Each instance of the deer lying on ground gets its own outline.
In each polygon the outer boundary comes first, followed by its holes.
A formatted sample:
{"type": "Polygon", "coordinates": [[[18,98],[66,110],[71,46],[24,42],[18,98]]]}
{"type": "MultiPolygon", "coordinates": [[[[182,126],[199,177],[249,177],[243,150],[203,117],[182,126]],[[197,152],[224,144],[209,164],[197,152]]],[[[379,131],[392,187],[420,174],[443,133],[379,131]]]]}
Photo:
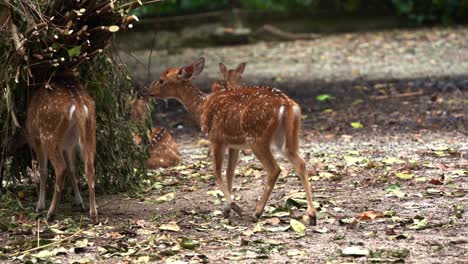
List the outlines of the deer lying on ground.
{"type": "Polygon", "coordinates": [[[229,217],[231,209],[242,216],[242,210],[232,199],[231,195],[235,169],[240,149],[250,148],[263,165],[267,172],[266,184],[262,195],[256,206],[252,219],[257,220],[262,214],[267,201],[281,171],[272,153],[272,147],[279,149],[294,166],[302,182],[306,194],[308,205],[307,213],[310,224],[316,225],[316,211],[313,205],[311,190],[304,160],[299,155],[299,134],[301,122],[301,110],[298,104],[278,90],[265,87],[258,87],[244,86],[229,90],[217,92],[206,95],[199,89],[192,84],[192,78],[200,75],[204,67],[205,59],[201,58],[187,66],[179,68],[175,67],[169,68],[162,73],[159,80],[152,83],[147,92],[149,96],[160,98],[173,98],[179,100],[192,114],[210,141],[213,149],[214,173],[217,184],[223,193],[226,200],[223,210],[224,217],[229,217]],[[223,182],[221,172],[226,148],[229,154],[228,166],[226,174],[227,185],[223,182]]]}
{"type": "Polygon", "coordinates": [[[156,127],[158,128],[153,128],[151,135],[151,141],[149,149],[149,157],[146,163],[147,168],[150,169],[164,168],[176,166],[180,160],[180,154],[178,150],[178,146],[176,142],[172,136],[169,131],[164,128],[156,127]]]}
{"type": "Polygon", "coordinates": [[[240,86],[240,81],[242,77],[242,73],[244,72],[246,65],[246,63],[240,63],[236,69],[230,69],[228,70],[226,66],[222,63],[219,63],[219,68],[222,75],[224,79],[223,80],[215,81],[212,85],[212,92],[217,92],[229,90],[237,88],[240,86]]]}
{"type": "MultiPolygon", "coordinates": [[[[152,129],[150,137],[150,144],[148,148],[149,159],[146,162],[146,167],[153,170],[160,168],[172,167],[178,164],[180,160],[180,155],[177,144],[175,140],[167,129],[161,127],[157,127],[152,129]]],[[[148,104],[146,100],[138,97],[133,103],[128,103],[132,106],[131,113],[132,118],[139,127],[144,128],[143,124],[148,112],[148,104]]],[[[140,135],[134,135],[134,141],[138,146],[142,141],[140,135]]]]}
{"type": "Polygon", "coordinates": [[[48,175],[47,164],[50,159],[55,171],[55,182],[53,198],[47,214],[47,220],[53,220],[63,188],[65,174],[68,173],[71,177],[72,187],[75,195],[74,204],[79,206],[84,210],[83,200],[79,192],[75,170],[75,160],[76,148],[79,147],[85,166],[85,171],[88,181],[90,209],[90,218],[93,223],[97,222],[98,218],[95,199],[95,174],[94,165],[96,144],[95,140],[96,120],[93,102],[83,86],[74,79],[63,78],[50,81],[50,88],[43,86],[34,92],[30,100],[27,111],[26,134],[30,145],[34,151],[39,164],[40,178],[39,197],[36,211],[39,212],[45,209],[45,200],[46,184],[48,175]]]}

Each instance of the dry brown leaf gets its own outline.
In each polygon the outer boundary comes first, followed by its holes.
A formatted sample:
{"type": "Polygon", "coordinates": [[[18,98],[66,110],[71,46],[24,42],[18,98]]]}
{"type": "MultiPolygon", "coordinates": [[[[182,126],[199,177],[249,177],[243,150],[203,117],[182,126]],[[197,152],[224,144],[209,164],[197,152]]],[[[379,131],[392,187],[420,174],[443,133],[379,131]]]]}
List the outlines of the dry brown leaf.
{"type": "Polygon", "coordinates": [[[270,224],[271,225],[277,225],[282,221],[277,217],[272,217],[274,218],[270,218],[266,219],[266,223],[270,224]]]}
{"type": "Polygon", "coordinates": [[[382,212],[368,211],[366,211],[362,213],[356,218],[359,220],[372,220],[377,218],[381,218],[385,216],[384,215],[382,212]]]}

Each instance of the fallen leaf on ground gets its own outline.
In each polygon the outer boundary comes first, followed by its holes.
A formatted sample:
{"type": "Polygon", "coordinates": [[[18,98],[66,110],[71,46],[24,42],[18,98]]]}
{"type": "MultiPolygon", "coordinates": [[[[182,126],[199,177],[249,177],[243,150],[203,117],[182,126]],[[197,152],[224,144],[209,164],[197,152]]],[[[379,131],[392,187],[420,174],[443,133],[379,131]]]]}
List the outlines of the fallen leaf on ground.
{"type": "Polygon", "coordinates": [[[137,225],[143,228],[144,228],[144,227],[146,223],[146,221],[144,220],[137,220],[136,223],[137,225]]]}
{"type": "Polygon", "coordinates": [[[79,241],[75,242],[75,246],[81,248],[87,247],[88,245],[88,239],[84,239],[82,240],[77,240],[79,241]]]}
{"type": "Polygon", "coordinates": [[[382,162],[388,165],[399,164],[401,164],[406,163],[402,160],[398,159],[394,157],[392,157],[382,160],[382,162]]]}
{"type": "Polygon", "coordinates": [[[351,125],[353,128],[358,129],[362,128],[365,126],[360,122],[352,122],[351,125]]]}
{"type": "Polygon", "coordinates": [[[347,256],[368,256],[370,253],[369,249],[364,248],[356,246],[351,246],[342,250],[342,255],[347,256]]]}
{"type": "Polygon", "coordinates": [[[405,194],[401,189],[400,185],[397,184],[389,186],[386,190],[389,197],[390,196],[397,196],[398,198],[402,198],[406,195],[405,194]]]}
{"type": "Polygon", "coordinates": [[[290,221],[290,225],[293,230],[298,234],[300,235],[304,235],[306,230],[306,228],[304,224],[299,221],[295,220],[296,219],[291,219],[290,221]]]}
{"type": "Polygon", "coordinates": [[[443,185],[443,182],[441,180],[437,179],[432,179],[428,182],[434,185],[443,185]]]}
{"type": "Polygon", "coordinates": [[[372,220],[377,218],[381,218],[385,216],[384,215],[382,212],[368,211],[366,211],[362,213],[357,217],[357,219],[362,220],[372,220]]]}
{"type": "Polygon", "coordinates": [[[325,227],[321,228],[316,228],[312,231],[316,233],[323,233],[321,234],[326,233],[328,232],[328,228],[325,227]]]}
{"type": "Polygon", "coordinates": [[[51,251],[47,250],[43,250],[34,255],[37,258],[42,259],[46,259],[52,256],[53,255],[51,251]]]}
{"type": "Polygon", "coordinates": [[[222,191],[218,190],[210,190],[212,191],[207,191],[206,193],[211,196],[218,198],[219,197],[224,197],[224,195],[222,191]]]}
{"type": "Polygon", "coordinates": [[[271,225],[277,225],[282,221],[277,217],[272,217],[274,218],[269,218],[265,220],[265,222],[271,225]]]}
{"type": "Polygon", "coordinates": [[[187,249],[194,249],[200,245],[200,243],[198,241],[183,237],[180,242],[179,241],[181,247],[187,249]]]}
{"type": "Polygon", "coordinates": [[[171,201],[175,199],[175,193],[173,192],[171,193],[169,193],[160,197],[156,199],[156,202],[159,203],[167,202],[171,201]]]}
{"type": "Polygon", "coordinates": [[[417,218],[413,219],[414,223],[413,225],[408,228],[410,229],[419,230],[427,228],[428,224],[428,220],[426,218],[420,219],[417,218]]]}
{"type": "Polygon", "coordinates": [[[408,173],[398,172],[394,174],[396,175],[395,176],[401,179],[405,180],[409,180],[415,175],[412,173],[408,173]]]}
{"type": "Polygon", "coordinates": [[[178,232],[181,230],[179,226],[178,226],[176,222],[171,222],[167,224],[162,224],[159,228],[159,230],[169,231],[178,232]]]}

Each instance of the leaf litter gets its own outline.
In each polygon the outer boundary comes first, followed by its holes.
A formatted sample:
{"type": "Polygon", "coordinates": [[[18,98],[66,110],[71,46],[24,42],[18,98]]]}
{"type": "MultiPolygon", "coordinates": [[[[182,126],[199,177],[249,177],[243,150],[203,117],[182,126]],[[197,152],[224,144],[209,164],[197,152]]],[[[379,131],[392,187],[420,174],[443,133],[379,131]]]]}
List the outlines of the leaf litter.
{"type": "MultiPolygon", "coordinates": [[[[466,128],[466,103],[459,98],[466,97],[466,79],[430,77],[394,80],[363,80],[357,74],[343,72],[355,82],[313,82],[309,96],[296,96],[304,112],[301,150],[308,167],[315,166],[317,171],[311,178],[315,206],[318,212],[318,227],[305,226],[300,219],[307,211],[306,199],[301,183],[289,163],[279,157],[279,163],[283,170],[263,216],[258,223],[252,223],[249,218],[232,215],[230,220],[223,219],[221,211],[223,197],[216,187],[207,150],[198,144],[204,138],[198,136],[189,116],[178,110],[168,112],[161,122],[173,131],[180,145],[183,159],[179,166],[152,172],[152,180],[138,198],[121,195],[98,195],[101,225],[91,226],[84,214],[72,212],[65,203],[55,222],[48,224],[41,222],[38,229],[34,211],[35,191],[24,187],[23,195],[5,195],[1,198],[0,221],[0,261],[32,262],[45,261],[55,262],[202,263],[218,263],[237,261],[242,263],[299,262],[392,262],[431,263],[435,261],[454,263],[466,258],[466,198],[468,166],[464,152],[467,137],[461,131],[466,128]],[[389,99],[375,103],[368,98],[404,93],[421,87],[443,99],[432,101],[430,95],[399,100],[389,99]],[[168,121],[183,125],[181,129],[173,128],[168,121]],[[459,87],[452,91],[443,88],[450,86],[459,87]],[[20,206],[17,197],[22,197],[20,206]]],[[[330,72],[332,81],[338,67],[347,63],[328,64],[337,56],[328,48],[332,45],[360,65],[365,65],[391,50],[403,56],[405,51],[399,51],[396,47],[408,46],[429,49],[428,57],[432,56],[432,39],[439,39],[446,49],[460,50],[466,43],[466,28],[451,32],[444,29],[422,31],[334,36],[313,42],[272,43],[271,49],[285,49],[301,55],[302,48],[311,45],[310,52],[320,52],[317,65],[326,64],[317,73],[330,72]],[[364,44],[372,48],[355,49],[364,44]]],[[[241,154],[234,186],[235,199],[245,212],[251,213],[262,190],[265,173],[260,163],[251,155],[241,154]]],[[[289,94],[305,84],[292,81],[285,83],[273,83],[289,94]]],[[[211,49],[221,54],[216,60],[225,58],[225,48],[211,49]]],[[[237,47],[238,52],[259,52],[249,48],[237,47]]],[[[191,56],[197,50],[183,50],[183,57],[191,56]]],[[[283,80],[297,80],[284,75],[283,80]]],[[[273,56],[267,53],[260,61],[273,56]]],[[[389,58],[400,62],[401,57],[389,58]]],[[[165,62],[162,54],[161,68],[165,62]]]]}

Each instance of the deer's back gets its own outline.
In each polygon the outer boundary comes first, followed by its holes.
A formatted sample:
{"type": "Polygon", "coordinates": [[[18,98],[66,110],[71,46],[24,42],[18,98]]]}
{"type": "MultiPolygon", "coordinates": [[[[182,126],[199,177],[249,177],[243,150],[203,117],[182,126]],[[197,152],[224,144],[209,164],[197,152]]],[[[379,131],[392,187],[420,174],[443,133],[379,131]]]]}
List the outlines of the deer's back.
{"type": "Polygon", "coordinates": [[[215,81],[212,85],[212,92],[220,92],[229,90],[237,88],[230,83],[226,81],[215,81]]]}
{"type": "Polygon", "coordinates": [[[203,132],[207,133],[210,140],[215,142],[222,141],[232,145],[250,144],[255,142],[266,135],[273,134],[279,123],[279,114],[281,107],[292,107],[296,103],[278,90],[265,87],[250,87],[247,86],[211,94],[206,100],[201,120],[203,132]]]}
{"type": "Polygon", "coordinates": [[[50,83],[51,88],[41,87],[36,90],[30,101],[27,112],[26,128],[29,139],[45,139],[53,137],[59,137],[66,132],[68,126],[73,125],[71,121],[77,122],[73,119],[74,112],[83,111],[88,115],[94,114],[94,106],[90,97],[83,86],[78,83],[70,84],[60,81],[50,83]]]}

